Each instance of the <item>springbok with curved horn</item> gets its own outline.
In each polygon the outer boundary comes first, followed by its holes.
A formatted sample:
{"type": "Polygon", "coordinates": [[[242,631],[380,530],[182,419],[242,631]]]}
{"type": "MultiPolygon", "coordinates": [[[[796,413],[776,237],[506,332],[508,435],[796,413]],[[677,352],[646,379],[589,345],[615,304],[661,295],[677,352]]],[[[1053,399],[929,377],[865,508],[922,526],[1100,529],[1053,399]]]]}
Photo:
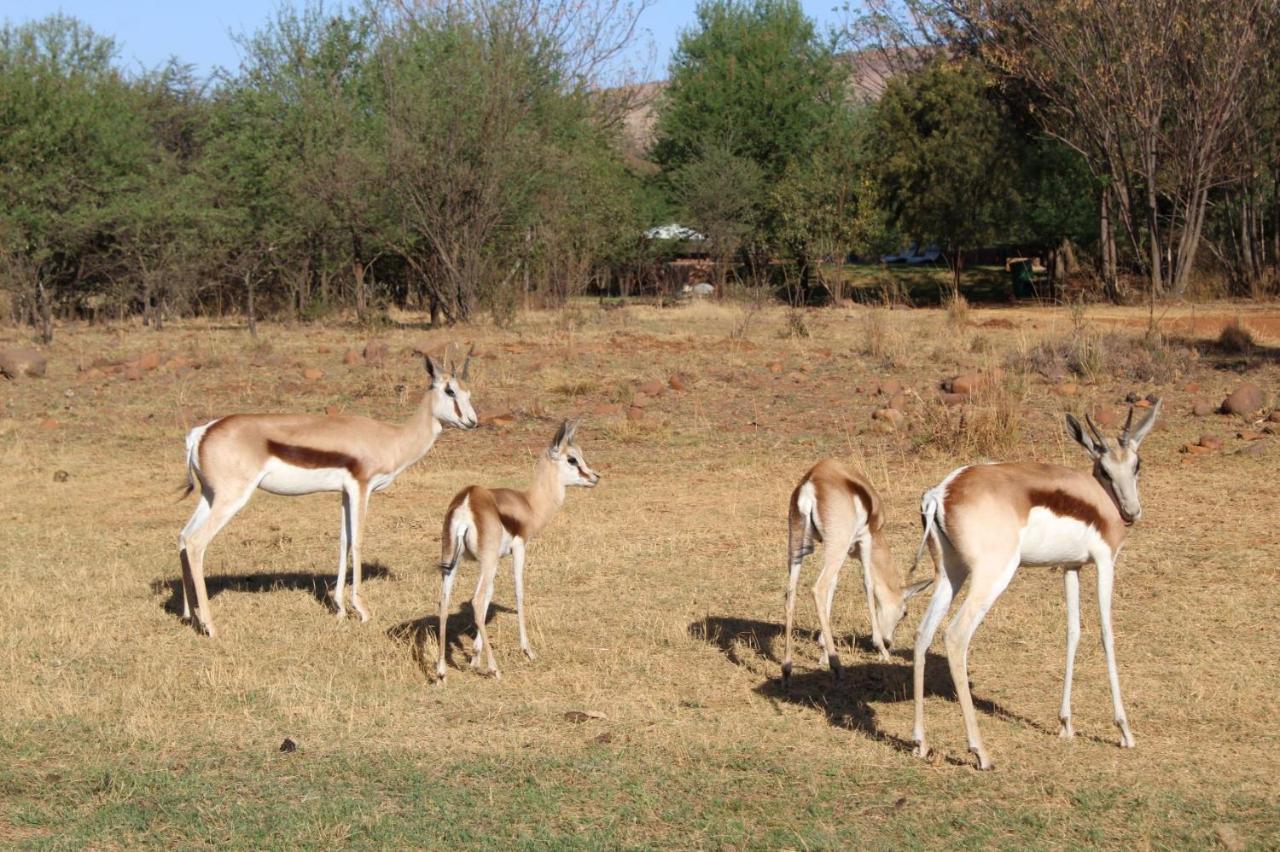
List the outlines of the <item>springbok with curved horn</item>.
{"type": "Polygon", "coordinates": [[[786,600],[785,654],[782,664],[783,683],[789,682],[792,668],[793,618],[799,573],[804,557],[813,552],[815,539],[824,543],[823,567],[813,588],[823,650],[820,665],[829,664],[835,679],[843,677],[831,630],[831,611],[839,573],[847,556],[854,553],[862,564],[871,622],[872,642],[886,662],[890,659],[888,652],[894,630],[905,613],[908,600],[931,583],[930,579],[904,588],[892,564],[888,542],[884,532],[884,514],[878,492],[865,477],[850,473],[835,459],[822,460],[809,470],[792,493],[789,508],[789,579],[786,600]]]}
{"type": "Polygon", "coordinates": [[[523,570],[527,545],[547,526],[564,503],[567,486],[595,487],[601,477],[587,465],[573,438],[579,421],[564,421],[546,451],[537,458],[532,485],[525,491],[472,485],[459,492],[450,503],[443,522],[441,567],[442,577],[439,626],[439,653],[436,671],[437,681],[443,683],[446,673],[446,627],[451,593],[460,560],[466,555],[479,562],[480,574],[472,602],[477,630],[470,666],[478,668],[481,650],[486,654],[488,673],[501,678],[486,630],[487,611],[492,599],[499,558],[510,554],[512,558],[520,647],[529,660],[537,659],[528,640],[524,612],[523,570]]]}
{"type": "Polygon", "coordinates": [[[1110,442],[1087,414],[1088,433],[1070,413],[1066,418],[1069,432],[1093,459],[1092,475],[1056,465],[1020,463],[985,464],[960,467],[923,495],[921,513],[925,533],[916,560],[927,545],[936,566],[935,590],[919,629],[914,654],[915,743],[917,755],[928,756],[924,727],[924,671],[927,650],[955,592],[968,577],[971,587],[945,634],[948,661],[963,716],[970,750],[976,755],[980,770],[994,767],[980,737],[967,674],[968,647],[974,632],[1021,565],[1064,567],[1067,626],[1066,664],[1060,717],[1062,737],[1073,737],[1070,702],[1074,659],[1079,637],[1079,569],[1088,562],[1096,565],[1101,634],[1121,748],[1135,746],[1122,702],[1113,646],[1111,604],[1115,563],[1130,528],[1142,515],[1138,491],[1139,447],[1154,425],[1161,406],[1159,399],[1133,431],[1132,406],[1118,441],[1110,442]]]}
{"type": "Polygon", "coordinates": [[[340,530],[340,557],[333,597],[339,618],[345,618],[345,579],[349,550],[352,568],[351,604],[363,623],[370,619],[360,597],[362,566],[360,553],[370,493],[386,489],[402,472],[425,455],[446,425],[472,430],[478,423],[465,382],[469,374],[470,351],[461,370],[443,369],[428,355],[424,361],[430,384],[416,412],[406,422],[396,425],[352,415],[276,414],[240,414],[219,418],[190,431],[186,440],[188,476],[187,495],[199,485],[200,501],[178,540],[183,573],[183,618],[189,620],[194,599],[199,625],[209,636],[215,635],[203,571],[204,556],[209,543],[248,502],[255,489],[288,496],[341,491],[343,515],[340,530]]]}

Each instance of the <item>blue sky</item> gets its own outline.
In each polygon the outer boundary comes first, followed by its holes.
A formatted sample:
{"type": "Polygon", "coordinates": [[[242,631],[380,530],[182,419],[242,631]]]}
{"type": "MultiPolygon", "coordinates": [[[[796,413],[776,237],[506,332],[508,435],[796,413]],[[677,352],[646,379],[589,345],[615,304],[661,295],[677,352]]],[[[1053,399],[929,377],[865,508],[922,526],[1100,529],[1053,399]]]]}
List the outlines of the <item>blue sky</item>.
{"type": "MultiPolygon", "coordinates": [[[[200,3],[148,2],[144,0],[115,0],[111,2],[81,0],[0,0],[0,18],[10,23],[22,23],[60,11],[83,20],[100,33],[114,36],[120,49],[120,61],[129,68],[151,68],[164,62],[171,54],[195,65],[198,73],[206,76],[216,65],[235,69],[240,61],[231,33],[256,31],[278,5],[273,2],[251,2],[247,0],[220,0],[200,3]]],[[[682,30],[692,24],[695,3],[676,0],[658,0],[641,16],[638,35],[629,52],[628,62],[649,72],[641,77],[663,78],[668,58],[682,30]]],[[[839,21],[838,0],[805,0],[802,7],[824,28],[839,21]]]]}

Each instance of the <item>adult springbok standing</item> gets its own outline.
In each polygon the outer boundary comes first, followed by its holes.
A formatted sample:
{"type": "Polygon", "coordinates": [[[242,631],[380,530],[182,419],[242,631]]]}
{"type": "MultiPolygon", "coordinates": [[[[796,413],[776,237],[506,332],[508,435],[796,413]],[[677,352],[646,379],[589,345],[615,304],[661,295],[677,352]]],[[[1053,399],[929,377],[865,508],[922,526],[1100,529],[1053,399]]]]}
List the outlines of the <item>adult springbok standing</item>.
{"type": "Polygon", "coordinates": [[[446,680],[446,627],[451,593],[460,560],[466,555],[479,562],[480,574],[472,602],[477,630],[470,666],[478,667],[481,650],[486,654],[488,673],[501,678],[486,630],[487,611],[491,602],[499,559],[509,554],[512,558],[520,647],[530,661],[536,658],[528,640],[524,612],[523,570],[527,545],[547,526],[564,503],[567,486],[595,487],[601,477],[588,466],[573,439],[579,421],[564,421],[546,451],[537,458],[532,485],[526,491],[472,485],[459,492],[450,503],[443,522],[441,567],[442,577],[439,628],[439,653],[436,671],[438,683],[446,680]]]}
{"type": "Polygon", "coordinates": [[[220,418],[192,430],[187,437],[188,494],[199,485],[200,501],[178,540],[183,573],[183,617],[190,620],[192,600],[196,601],[198,624],[209,636],[215,635],[203,570],[204,555],[210,542],[249,500],[255,489],[288,496],[327,492],[342,492],[339,563],[333,596],[339,618],[345,618],[345,582],[349,550],[352,568],[351,604],[363,623],[370,619],[360,597],[362,566],[360,553],[369,496],[388,487],[403,471],[426,454],[446,424],[465,429],[475,428],[477,420],[466,386],[470,357],[469,352],[460,372],[442,368],[428,355],[424,363],[431,382],[415,414],[399,426],[353,415],[276,414],[241,414],[220,418]]]}
{"type": "Polygon", "coordinates": [[[785,653],[782,665],[783,682],[789,681],[792,668],[792,631],[796,591],[803,558],[814,551],[814,540],[825,542],[823,567],[812,590],[818,614],[823,649],[820,664],[829,664],[836,680],[843,676],[830,625],[832,605],[840,571],[847,556],[854,553],[862,564],[871,622],[872,642],[886,662],[894,630],[905,613],[907,601],[931,582],[927,580],[905,588],[891,562],[889,545],[883,531],[884,515],[879,495],[868,480],[845,469],[839,462],[826,458],[808,471],[791,494],[789,513],[789,578],[786,601],[785,653]]]}
{"type": "Polygon", "coordinates": [[[1086,449],[1093,461],[1092,475],[1056,465],[1015,463],[973,465],[959,468],[923,495],[921,513],[925,530],[920,550],[927,546],[936,565],[935,590],[919,629],[914,654],[915,744],[920,757],[929,754],[924,731],[924,672],[927,649],[956,589],[969,577],[970,589],[945,634],[948,662],[963,715],[969,746],[982,770],[994,766],[980,737],[967,674],[968,645],[978,625],[1020,566],[1063,566],[1067,615],[1067,655],[1060,717],[1062,737],[1073,737],[1070,702],[1074,659],[1079,637],[1079,569],[1088,562],[1096,565],[1101,634],[1121,748],[1135,746],[1123,706],[1113,647],[1111,603],[1115,563],[1130,526],[1142,516],[1138,490],[1139,446],[1153,427],[1162,403],[1158,400],[1138,426],[1131,430],[1134,413],[1132,406],[1118,441],[1108,441],[1087,414],[1088,433],[1071,414],[1066,418],[1071,436],[1086,449]]]}

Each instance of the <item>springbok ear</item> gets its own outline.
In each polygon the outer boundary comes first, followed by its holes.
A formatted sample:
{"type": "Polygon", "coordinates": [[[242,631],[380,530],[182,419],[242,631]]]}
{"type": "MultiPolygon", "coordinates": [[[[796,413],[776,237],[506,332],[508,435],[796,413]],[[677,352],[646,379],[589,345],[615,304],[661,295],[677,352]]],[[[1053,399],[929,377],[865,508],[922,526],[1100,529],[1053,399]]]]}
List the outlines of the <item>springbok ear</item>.
{"type": "Polygon", "coordinates": [[[1084,448],[1094,460],[1101,456],[1105,448],[1098,445],[1094,440],[1085,430],[1080,423],[1072,414],[1068,413],[1066,419],[1069,435],[1084,448]]]}
{"type": "Polygon", "coordinates": [[[1159,412],[1162,405],[1162,398],[1157,398],[1155,402],[1144,419],[1128,438],[1128,443],[1135,449],[1139,446],[1154,426],[1159,412]]]}
{"type": "Polygon", "coordinates": [[[564,446],[567,442],[566,435],[571,425],[569,421],[563,421],[548,448],[547,453],[550,458],[555,459],[559,457],[564,446]]]}
{"type": "Polygon", "coordinates": [[[580,418],[565,422],[565,431],[563,441],[564,446],[568,446],[573,442],[577,429],[581,422],[580,418]]]}
{"type": "Polygon", "coordinates": [[[927,589],[933,584],[933,577],[925,580],[914,583],[905,588],[903,594],[903,599],[904,603],[910,600],[914,596],[927,589]]]}
{"type": "Polygon", "coordinates": [[[442,375],[441,368],[429,354],[424,356],[425,369],[433,384],[437,382],[442,375]]]}

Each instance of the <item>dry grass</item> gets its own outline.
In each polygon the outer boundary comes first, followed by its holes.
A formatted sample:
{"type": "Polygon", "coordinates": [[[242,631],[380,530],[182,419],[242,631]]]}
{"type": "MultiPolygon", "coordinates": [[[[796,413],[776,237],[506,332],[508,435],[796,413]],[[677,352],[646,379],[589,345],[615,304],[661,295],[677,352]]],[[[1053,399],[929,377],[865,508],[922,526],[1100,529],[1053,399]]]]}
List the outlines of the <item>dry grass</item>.
{"type": "MultiPolygon", "coordinates": [[[[945,311],[808,311],[809,339],[786,335],[786,309],[761,309],[747,328],[737,307],[708,304],[596,312],[585,302],[568,322],[558,313],[520,314],[509,329],[385,330],[393,354],[384,366],[343,366],[341,353],[365,340],[356,329],[263,327],[258,347],[228,323],[181,324],[160,335],[135,327],[61,329],[45,380],[0,384],[0,845],[380,846],[949,847],[1207,846],[1228,835],[1259,849],[1279,843],[1275,612],[1280,611],[1280,554],[1269,504],[1280,448],[1189,459],[1177,447],[1219,424],[1189,417],[1190,393],[1162,374],[1135,387],[1164,394],[1168,418],[1144,445],[1144,518],[1121,557],[1114,608],[1121,676],[1138,749],[1118,750],[1086,573],[1085,635],[1077,663],[1074,743],[1056,738],[1064,617],[1058,573],[1026,568],[990,613],[971,649],[971,672],[996,773],[971,770],[939,640],[930,661],[927,716],[939,764],[912,758],[909,660],[883,665],[866,647],[866,610],[855,565],[847,568],[834,616],[850,677],[837,687],[818,669],[812,606],[801,605],[796,686],[778,690],[786,495],[813,460],[830,454],[866,471],[885,497],[895,555],[905,566],[918,540],[918,495],[979,448],[919,441],[936,381],[1071,333],[1061,311],[970,311],[985,351],[949,344],[945,311]],[[328,405],[391,419],[407,416],[423,377],[410,347],[476,342],[474,399],[481,413],[517,412],[514,426],[444,434],[430,455],[372,503],[366,551],[372,624],[337,623],[319,599],[335,570],[337,499],[257,496],[211,547],[208,562],[219,638],[210,641],[183,627],[173,613],[177,533],[193,506],[176,502],[186,425],[224,412],[279,409],[322,411],[328,405]],[[679,371],[692,375],[692,390],[655,399],[641,421],[589,416],[579,439],[603,486],[571,494],[563,514],[529,552],[528,604],[536,664],[519,656],[509,573],[499,580],[491,634],[505,674],[499,683],[455,670],[445,688],[431,688],[439,519],[451,494],[468,481],[522,485],[558,418],[616,399],[635,383],[679,371]],[[186,374],[163,367],[134,382],[75,368],[156,348],[191,355],[205,366],[186,374]],[[927,402],[908,405],[908,434],[873,431],[871,388],[892,374],[927,402]],[[323,368],[323,380],[305,381],[302,366],[323,368]]],[[[1086,465],[1060,429],[1062,409],[1118,404],[1137,379],[1100,370],[1068,401],[1030,371],[991,414],[1017,412],[1021,438],[1005,439],[1001,455],[1086,465]]],[[[1238,380],[1193,361],[1185,369],[1212,396],[1238,380]]],[[[1273,387],[1280,375],[1275,359],[1258,359],[1249,378],[1273,387]]],[[[896,642],[908,646],[923,604],[914,602],[896,642]]],[[[0,328],[0,346],[26,341],[22,332],[0,328]]],[[[470,630],[465,614],[453,616],[451,636],[470,630]]]]}

